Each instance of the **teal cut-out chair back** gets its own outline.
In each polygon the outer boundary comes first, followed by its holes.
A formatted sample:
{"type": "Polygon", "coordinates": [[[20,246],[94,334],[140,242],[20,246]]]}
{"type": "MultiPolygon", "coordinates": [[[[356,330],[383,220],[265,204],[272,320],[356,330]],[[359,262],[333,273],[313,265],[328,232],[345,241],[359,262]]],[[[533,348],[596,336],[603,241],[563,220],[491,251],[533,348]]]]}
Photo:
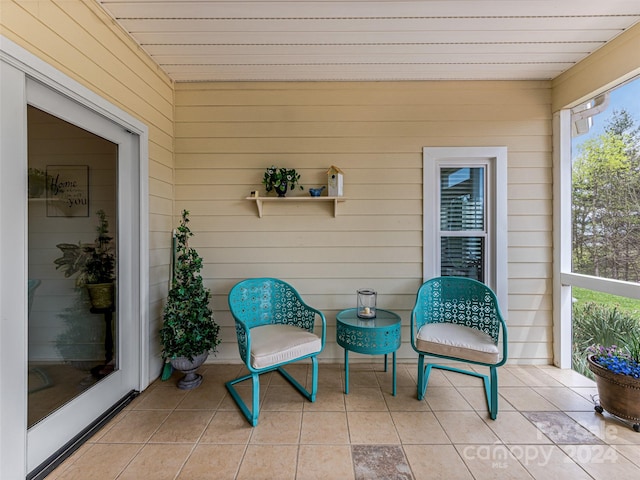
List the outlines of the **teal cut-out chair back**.
{"type": "Polygon", "coordinates": [[[244,323],[247,328],[271,324],[292,324],[309,331],[313,331],[315,321],[316,311],[306,306],[297,291],[289,284],[281,280],[273,278],[256,278],[245,280],[235,285],[229,293],[228,300],[232,313],[235,319],[244,323]]]}
{"type": "Polygon", "coordinates": [[[424,283],[418,293],[414,313],[416,332],[426,323],[454,323],[480,330],[492,337],[494,344],[498,344],[501,324],[504,324],[496,296],[493,291],[484,284],[473,279],[462,277],[438,277],[424,283]]]}

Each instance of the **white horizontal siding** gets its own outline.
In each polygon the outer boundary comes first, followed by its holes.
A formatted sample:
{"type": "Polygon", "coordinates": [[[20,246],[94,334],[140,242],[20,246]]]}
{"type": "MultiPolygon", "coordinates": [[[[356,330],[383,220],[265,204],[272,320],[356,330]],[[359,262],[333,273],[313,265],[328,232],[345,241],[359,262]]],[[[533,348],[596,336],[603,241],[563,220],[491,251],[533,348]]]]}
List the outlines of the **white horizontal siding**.
{"type": "MultiPolygon", "coordinates": [[[[409,345],[409,317],[422,276],[422,147],[431,146],[507,145],[509,153],[509,197],[510,299],[513,316],[513,358],[528,363],[551,363],[550,267],[551,263],[551,191],[550,91],[546,82],[319,83],[179,83],[176,88],[176,166],[175,179],[176,213],[185,208],[191,212],[192,242],[204,259],[204,282],[212,289],[215,317],[223,328],[223,343],[214,361],[238,361],[233,322],[226,303],[227,292],[238,281],[246,277],[277,276],[292,283],[307,302],[326,312],[329,328],[323,360],[341,361],[343,352],[335,343],[335,313],[354,306],[356,289],[370,286],[378,291],[378,307],[397,311],[402,317],[403,346],[399,353],[402,360],[416,359],[409,345]],[[326,184],[326,169],[334,163],[344,171],[345,202],[339,204],[336,218],[329,203],[292,202],[264,204],[264,218],[258,218],[255,203],[244,199],[253,189],[265,194],[261,181],[264,169],[272,164],[297,169],[306,188],[326,184]],[[513,282],[520,290],[511,292],[513,282]]],[[[289,195],[308,195],[298,190],[289,195]]]]}

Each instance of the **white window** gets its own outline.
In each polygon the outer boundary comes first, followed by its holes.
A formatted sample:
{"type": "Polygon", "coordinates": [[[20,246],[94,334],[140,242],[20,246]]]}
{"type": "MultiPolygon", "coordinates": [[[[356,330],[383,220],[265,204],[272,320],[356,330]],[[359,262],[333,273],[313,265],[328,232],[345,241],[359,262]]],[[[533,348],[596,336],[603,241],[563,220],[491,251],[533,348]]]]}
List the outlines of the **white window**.
{"type": "Polygon", "coordinates": [[[437,276],[460,276],[472,278],[487,284],[496,292],[502,309],[507,309],[507,236],[506,193],[507,189],[506,172],[506,147],[426,147],[423,151],[423,199],[424,205],[423,230],[424,234],[423,271],[424,280],[437,276]]]}

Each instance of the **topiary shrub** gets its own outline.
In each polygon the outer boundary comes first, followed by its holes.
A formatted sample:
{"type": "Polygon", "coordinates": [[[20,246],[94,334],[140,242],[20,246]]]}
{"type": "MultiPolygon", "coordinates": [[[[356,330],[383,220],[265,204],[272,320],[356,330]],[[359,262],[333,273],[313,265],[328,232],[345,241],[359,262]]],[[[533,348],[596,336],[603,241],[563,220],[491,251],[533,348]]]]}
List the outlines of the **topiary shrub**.
{"type": "Polygon", "coordinates": [[[177,357],[185,357],[192,361],[194,357],[206,352],[214,352],[221,341],[219,337],[219,327],[214,320],[212,311],[209,304],[211,294],[209,289],[205,288],[200,273],[202,266],[202,260],[194,248],[189,247],[188,240],[193,234],[188,227],[188,211],[184,210],[182,214],[182,220],[176,232],[176,253],[173,277],[163,315],[164,323],[160,331],[160,335],[163,348],[162,354],[165,360],[177,357]]]}

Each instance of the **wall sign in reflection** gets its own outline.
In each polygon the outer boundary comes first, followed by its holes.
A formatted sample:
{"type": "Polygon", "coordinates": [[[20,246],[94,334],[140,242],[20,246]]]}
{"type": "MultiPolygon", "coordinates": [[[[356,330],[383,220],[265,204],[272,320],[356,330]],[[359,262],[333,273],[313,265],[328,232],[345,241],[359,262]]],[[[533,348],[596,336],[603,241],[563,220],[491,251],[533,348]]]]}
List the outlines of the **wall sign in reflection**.
{"type": "Polygon", "coordinates": [[[76,217],[89,216],[89,166],[64,165],[52,165],[47,167],[47,217],[76,217]]]}

